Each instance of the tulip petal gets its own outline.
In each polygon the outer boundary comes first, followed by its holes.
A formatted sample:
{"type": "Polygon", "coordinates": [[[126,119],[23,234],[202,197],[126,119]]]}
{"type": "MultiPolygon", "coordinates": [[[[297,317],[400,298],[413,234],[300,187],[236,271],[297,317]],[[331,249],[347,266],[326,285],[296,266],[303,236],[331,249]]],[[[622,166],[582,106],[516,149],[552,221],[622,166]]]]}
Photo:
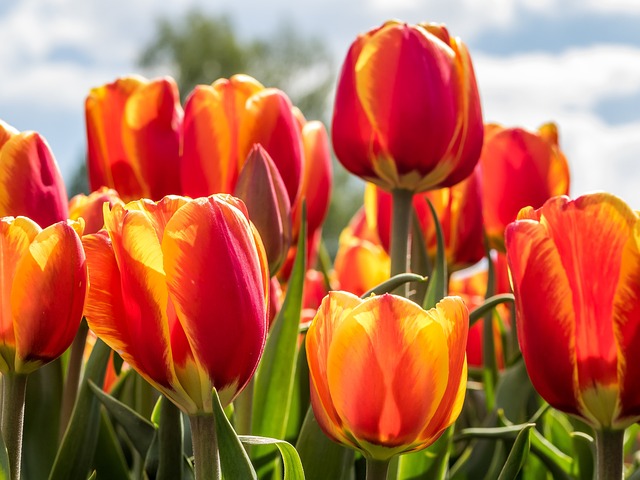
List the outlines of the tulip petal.
{"type": "Polygon", "coordinates": [[[39,232],[17,265],[11,293],[11,308],[13,317],[18,320],[15,324],[16,356],[16,373],[29,373],[44,364],[60,356],[71,344],[80,324],[87,285],[86,258],[78,235],[70,224],[61,221],[39,232]]]}

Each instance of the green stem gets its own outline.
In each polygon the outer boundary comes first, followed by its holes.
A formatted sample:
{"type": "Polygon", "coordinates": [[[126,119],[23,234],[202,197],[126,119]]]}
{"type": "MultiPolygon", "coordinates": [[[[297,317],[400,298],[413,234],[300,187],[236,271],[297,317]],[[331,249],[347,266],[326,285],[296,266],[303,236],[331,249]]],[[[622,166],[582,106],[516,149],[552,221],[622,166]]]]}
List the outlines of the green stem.
{"type": "Polygon", "coordinates": [[[158,471],[156,477],[157,480],[169,479],[174,480],[182,478],[183,428],[181,410],[167,398],[163,397],[160,402],[160,423],[158,431],[159,445],[160,450],[158,471]]]}
{"type": "Polygon", "coordinates": [[[409,264],[408,259],[408,249],[410,234],[410,223],[412,211],[412,207],[413,193],[408,190],[397,189],[392,191],[392,200],[393,204],[392,213],[391,232],[390,247],[391,269],[391,276],[407,272],[409,264]]]}
{"type": "Polygon", "coordinates": [[[3,439],[7,449],[12,480],[20,480],[21,459],[24,413],[25,399],[27,380],[27,375],[21,374],[9,373],[3,377],[2,427],[2,431],[3,439]]]}
{"type": "Polygon", "coordinates": [[[366,480],[386,480],[389,466],[389,460],[378,460],[367,458],[366,461],[366,480]]]}
{"type": "Polygon", "coordinates": [[[59,429],[59,440],[61,440],[67,427],[78,393],[79,380],[82,367],[88,327],[85,319],[83,318],[72,344],[63,393],[59,429]]]}
{"type": "Polygon", "coordinates": [[[221,472],[216,431],[215,418],[213,414],[200,414],[189,416],[191,426],[195,473],[195,480],[221,480],[221,472]]]}
{"type": "Polygon", "coordinates": [[[623,452],[624,430],[596,430],[596,456],[597,480],[621,480],[623,477],[623,452]]]}

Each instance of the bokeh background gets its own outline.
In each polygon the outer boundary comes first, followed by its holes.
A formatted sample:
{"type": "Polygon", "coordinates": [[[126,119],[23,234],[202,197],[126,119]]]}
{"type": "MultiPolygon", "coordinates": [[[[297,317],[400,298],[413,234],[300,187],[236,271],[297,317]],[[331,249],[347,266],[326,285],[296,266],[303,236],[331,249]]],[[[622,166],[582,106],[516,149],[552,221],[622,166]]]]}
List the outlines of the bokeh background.
{"type": "MultiPolygon", "coordinates": [[[[310,0],[232,1],[160,0],[5,0],[0,3],[0,118],[20,130],[37,130],[48,139],[71,192],[82,186],[77,182],[85,151],[84,99],[89,89],[133,72],[148,76],[171,75],[177,78],[184,98],[194,82],[208,83],[239,69],[246,69],[266,85],[283,87],[309,118],[330,119],[333,87],[343,58],[356,35],[393,17],[410,22],[433,21],[446,23],[452,33],[466,41],[473,58],[483,104],[485,121],[534,129],[547,120],[559,124],[560,142],[572,169],[572,196],[594,190],[607,190],[620,196],[636,209],[640,209],[640,4],[635,0],[310,0]]],[[[336,191],[347,190],[339,179],[336,191]]]]}

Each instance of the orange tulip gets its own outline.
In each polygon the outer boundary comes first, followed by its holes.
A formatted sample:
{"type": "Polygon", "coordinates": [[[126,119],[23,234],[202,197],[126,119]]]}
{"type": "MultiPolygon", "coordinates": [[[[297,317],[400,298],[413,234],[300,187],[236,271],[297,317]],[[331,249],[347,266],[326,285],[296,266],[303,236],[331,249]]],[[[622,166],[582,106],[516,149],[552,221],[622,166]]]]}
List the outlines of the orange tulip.
{"type": "Polygon", "coordinates": [[[528,373],[535,388],[546,401],[559,410],[579,417],[597,429],[614,430],[623,429],[640,420],[640,334],[640,248],[638,242],[640,217],[620,199],[608,193],[595,193],[582,196],[574,200],[564,197],[553,197],[537,210],[526,208],[519,213],[518,220],[507,227],[505,236],[508,260],[513,282],[517,311],[517,326],[520,345],[528,373]]]}
{"type": "Polygon", "coordinates": [[[60,356],[71,344],[80,324],[87,286],[87,271],[85,255],[79,236],[83,230],[83,222],[59,222],[42,229],[31,219],[24,217],[2,217],[0,221],[0,260],[2,265],[0,281],[1,308],[0,313],[0,371],[4,374],[28,374],[60,356]]]}
{"type": "MultiPolygon", "coordinates": [[[[435,190],[419,194],[413,196],[413,205],[424,240],[428,255],[434,260],[437,249],[437,239],[435,226],[431,211],[428,205],[428,200],[432,202],[441,225],[444,239],[446,261],[450,272],[463,269],[480,261],[485,256],[481,195],[476,169],[472,174],[466,179],[452,187],[435,190]]],[[[365,204],[372,223],[376,224],[378,234],[385,249],[389,251],[392,210],[392,198],[390,194],[369,183],[365,195],[365,204]]]]}
{"type": "Polygon", "coordinates": [[[478,161],[483,139],[483,129],[481,107],[472,64],[465,45],[457,38],[451,37],[445,26],[433,24],[410,25],[396,21],[388,21],[380,27],[359,36],[351,46],[343,65],[337,87],[332,128],[333,145],[338,158],[348,171],[387,190],[401,189],[417,192],[455,185],[469,175],[478,161]]]}
{"type": "Polygon", "coordinates": [[[143,198],[159,199],[166,195],[180,193],[179,142],[183,114],[176,84],[171,78],[148,80],[141,77],[132,76],[117,79],[113,82],[91,90],[85,103],[88,150],[88,170],[91,190],[96,190],[103,186],[116,189],[125,201],[143,198]]]}
{"type": "Polygon", "coordinates": [[[559,149],[557,127],[550,123],[541,126],[537,132],[532,132],[519,128],[505,128],[498,125],[487,125],[485,129],[485,139],[479,164],[481,182],[483,215],[487,234],[492,247],[504,252],[504,231],[507,225],[515,220],[520,209],[529,206],[539,209],[549,197],[569,194],[569,167],[565,157],[559,149]]]}
{"type": "Polygon", "coordinates": [[[468,326],[468,311],[460,297],[447,297],[427,312],[409,300],[389,294],[361,299],[347,292],[330,292],[324,300],[308,331],[306,345],[310,373],[311,401],[315,416],[322,430],[333,440],[361,451],[370,459],[387,460],[397,454],[419,450],[432,444],[460,413],[466,390],[466,367],[465,348],[468,326]]]}
{"type": "Polygon", "coordinates": [[[239,172],[255,143],[261,144],[274,161],[282,177],[291,203],[293,203],[298,193],[302,169],[302,142],[289,99],[282,91],[262,86],[257,80],[245,75],[236,75],[228,79],[220,79],[209,86],[201,85],[195,88],[186,101],[185,110],[182,161],[182,181],[183,193],[192,197],[205,196],[214,193],[233,193],[239,172]]]}
{"type": "Polygon", "coordinates": [[[110,208],[117,204],[124,204],[115,190],[106,187],[102,187],[88,195],[80,194],[73,197],[69,202],[69,219],[78,220],[81,216],[85,223],[84,234],[90,234],[98,232],[104,226],[103,207],[104,203],[108,203],[110,208]]]}
{"type": "Polygon", "coordinates": [[[227,194],[192,200],[174,195],[155,203],[146,199],[105,209],[105,230],[83,238],[89,264],[90,288],[85,312],[90,328],[139,373],[189,415],[212,412],[211,389],[216,388],[224,405],[229,404],[251,378],[263,351],[267,329],[268,267],[264,250],[256,230],[249,221],[243,203],[227,194]]]}
{"type": "Polygon", "coordinates": [[[46,140],[37,133],[32,131],[20,132],[0,120],[0,216],[27,216],[44,228],[59,221],[66,220],[68,216],[67,195],[63,179],[46,140]]]}

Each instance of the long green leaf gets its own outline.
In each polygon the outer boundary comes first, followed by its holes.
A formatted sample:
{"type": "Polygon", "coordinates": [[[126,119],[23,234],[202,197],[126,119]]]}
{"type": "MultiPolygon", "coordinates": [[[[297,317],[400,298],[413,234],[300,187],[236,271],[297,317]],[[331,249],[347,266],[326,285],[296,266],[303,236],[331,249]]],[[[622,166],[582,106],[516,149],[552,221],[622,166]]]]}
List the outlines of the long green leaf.
{"type": "Polygon", "coordinates": [[[182,480],[183,438],[183,429],[182,414],[178,407],[165,397],[161,396],[159,400],[160,404],[160,420],[157,434],[160,454],[156,480],[182,480]]]}
{"type": "Polygon", "coordinates": [[[430,200],[426,199],[432,215],[436,231],[437,245],[437,251],[434,266],[425,297],[423,308],[428,309],[433,308],[443,298],[448,294],[448,276],[446,259],[445,254],[444,238],[441,225],[434,207],[430,200]]]}
{"type": "Polygon", "coordinates": [[[100,478],[125,479],[129,477],[128,467],[118,439],[112,424],[106,412],[102,409],[100,417],[100,426],[96,451],[93,462],[93,466],[100,478]]]}
{"type": "Polygon", "coordinates": [[[518,434],[511,450],[504,466],[500,473],[498,480],[515,480],[515,479],[525,463],[530,449],[530,432],[533,425],[527,425],[518,434]]]}
{"type": "Polygon", "coordinates": [[[231,480],[234,479],[256,479],[257,477],[246,451],[242,445],[236,433],[230,423],[221,404],[215,388],[212,393],[213,397],[213,406],[216,425],[216,431],[221,464],[221,468],[224,478],[231,480]]]}
{"type": "Polygon", "coordinates": [[[75,406],[69,423],[49,477],[50,480],[84,479],[88,476],[98,439],[100,420],[100,402],[90,389],[89,380],[101,385],[103,381],[111,349],[101,340],[97,339],[90,357],[87,363],[75,406]]]}
{"type": "Polygon", "coordinates": [[[504,303],[511,302],[512,304],[515,300],[513,294],[508,293],[502,294],[494,295],[486,299],[483,304],[480,305],[470,312],[469,317],[470,326],[473,326],[477,321],[481,319],[498,305],[504,303]]]}
{"type": "MultiPolygon", "coordinates": [[[[283,459],[284,471],[284,480],[305,480],[304,472],[300,458],[295,448],[289,443],[285,441],[271,438],[255,436],[239,436],[241,442],[247,445],[275,445],[279,450],[283,459]]],[[[242,478],[240,477],[232,477],[235,478],[242,478]]]]}
{"type": "Polygon", "coordinates": [[[394,276],[369,290],[360,296],[364,299],[372,295],[379,295],[390,292],[403,285],[410,282],[425,282],[428,278],[412,273],[403,273],[394,276]]]}
{"type": "MultiPolygon", "coordinates": [[[[297,248],[297,252],[283,305],[269,334],[263,356],[256,373],[254,389],[252,431],[256,435],[279,438],[283,438],[286,432],[287,416],[291,402],[298,349],[299,326],[302,303],[303,286],[306,268],[306,214],[303,207],[302,221],[297,248]]],[[[265,449],[255,447],[252,451],[252,458],[258,459],[265,454],[265,449]]]]}
{"type": "Polygon", "coordinates": [[[426,449],[421,451],[400,456],[397,478],[402,479],[412,479],[427,478],[435,480],[444,480],[447,476],[450,446],[454,427],[452,426],[445,431],[437,441],[426,449]]]}
{"type": "Polygon", "coordinates": [[[3,435],[0,434],[0,480],[10,480],[10,467],[7,450],[6,446],[4,442],[3,435]]]}
{"type": "Polygon", "coordinates": [[[93,393],[97,397],[117,423],[121,425],[124,430],[131,441],[134,448],[139,452],[142,457],[146,455],[156,430],[153,424],[129,407],[106,393],[89,380],[88,384],[93,393]]]}

